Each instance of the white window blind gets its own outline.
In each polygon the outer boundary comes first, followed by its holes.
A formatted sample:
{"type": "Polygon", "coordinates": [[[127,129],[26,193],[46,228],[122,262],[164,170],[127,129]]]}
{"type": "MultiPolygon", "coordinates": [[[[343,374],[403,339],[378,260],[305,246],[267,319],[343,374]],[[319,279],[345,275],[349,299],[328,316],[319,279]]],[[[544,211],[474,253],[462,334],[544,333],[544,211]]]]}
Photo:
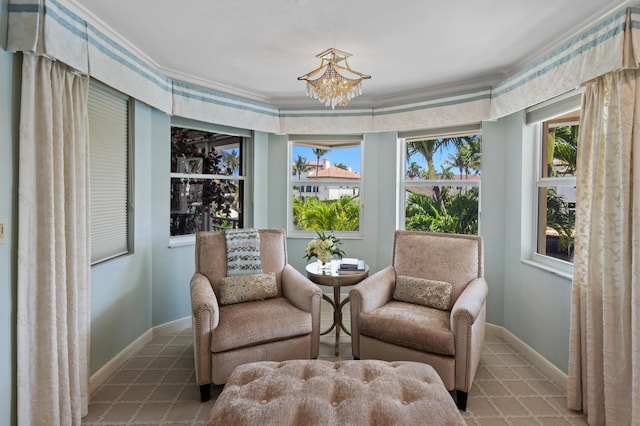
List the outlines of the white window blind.
{"type": "Polygon", "coordinates": [[[526,124],[529,125],[551,119],[564,114],[568,112],[580,109],[582,98],[582,89],[577,89],[537,105],[531,107],[526,110],[526,124]]]}
{"type": "Polygon", "coordinates": [[[128,156],[129,146],[129,98],[124,95],[92,80],[90,86],[88,98],[90,141],[91,244],[91,263],[95,264],[125,254],[129,253],[129,224],[128,220],[129,200],[129,173],[128,156]]]}

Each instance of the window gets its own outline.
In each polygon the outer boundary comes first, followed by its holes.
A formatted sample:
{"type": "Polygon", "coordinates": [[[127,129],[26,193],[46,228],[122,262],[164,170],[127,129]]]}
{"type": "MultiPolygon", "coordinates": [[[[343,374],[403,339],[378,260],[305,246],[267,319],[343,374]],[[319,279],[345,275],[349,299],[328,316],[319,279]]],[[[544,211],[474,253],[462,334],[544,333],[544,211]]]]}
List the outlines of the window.
{"type": "Polygon", "coordinates": [[[401,133],[403,164],[402,188],[401,192],[403,199],[400,204],[400,227],[409,230],[469,234],[478,234],[481,163],[481,137],[479,124],[462,129],[442,129],[423,134],[401,133]]]}
{"type": "Polygon", "coordinates": [[[360,136],[351,136],[333,137],[329,139],[301,136],[290,142],[289,227],[289,235],[307,236],[316,230],[332,231],[343,236],[360,235],[362,219],[362,141],[360,136]]]}
{"type": "Polygon", "coordinates": [[[129,214],[130,210],[130,185],[129,98],[118,92],[91,79],[89,90],[88,101],[90,158],[91,238],[91,261],[92,265],[129,253],[132,249],[129,214]]]}
{"type": "Polygon", "coordinates": [[[531,196],[532,220],[522,224],[532,229],[529,260],[534,264],[565,276],[571,276],[573,268],[573,257],[576,203],[576,178],[579,125],[582,94],[580,88],[529,108],[526,112],[526,124],[532,126],[535,131],[535,142],[533,154],[533,173],[530,175],[533,183],[531,196]]]}
{"type": "Polygon", "coordinates": [[[170,237],[190,236],[200,231],[231,228],[242,228],[244,224],[244,214],[245,168],[243,159],[245,148],[245,136],[225,134],[212,131],[176,126],[171,126],[171,132],[170,237]]]}
{"type": "Polygon", "coordinates": [[[537,218],[536,253],[569,262],[573,262],[576,196],[576,168],[580,111],[577,110],[543,122],[539,124],[540,128],[538,144],[538,157],[536,187],[537,206],[536,210],[537,218]]]}

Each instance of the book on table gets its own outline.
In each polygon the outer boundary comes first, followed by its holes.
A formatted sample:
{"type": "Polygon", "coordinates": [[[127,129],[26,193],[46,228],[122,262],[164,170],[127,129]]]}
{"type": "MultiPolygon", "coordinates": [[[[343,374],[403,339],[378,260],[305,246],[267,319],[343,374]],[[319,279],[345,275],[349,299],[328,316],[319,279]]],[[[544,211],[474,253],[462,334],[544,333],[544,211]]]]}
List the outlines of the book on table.
{"type": "Polygon", "coordinates": [[[338,273],[341,274],[357,273],[365,271],[365,264],[364,260],[359,259],[355,258],[343,258],[340,263],[340,265],[338,269],[338,273]]]}

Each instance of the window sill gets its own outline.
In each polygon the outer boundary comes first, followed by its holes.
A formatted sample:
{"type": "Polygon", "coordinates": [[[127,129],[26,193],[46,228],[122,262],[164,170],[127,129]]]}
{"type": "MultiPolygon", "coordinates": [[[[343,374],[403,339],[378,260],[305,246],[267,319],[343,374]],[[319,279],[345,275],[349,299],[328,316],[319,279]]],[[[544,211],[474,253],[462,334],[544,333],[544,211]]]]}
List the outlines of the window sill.
{"type": "Polygon", "coordinates": [[[132,250],[131,252],[122,254],[105,260],[100,261],[90,265],[92,271],[101,269],[101,268],[110,266],[116,263],[127,259],[133,257],[135,253],[132,250]]]}
{"type": "Polygon", "coordinates": [[[548,265],[529,259],[521,259],[521,263],[540,269],[571,281],[573,280],[573,273],[548,265]]]}
{"type": "Polygon", "coordinates": [[[183,236],[177,236],[171,237],[169,243],[168,248],[176,248],[195,245],[195,235],[187,235],[183,236]]]}

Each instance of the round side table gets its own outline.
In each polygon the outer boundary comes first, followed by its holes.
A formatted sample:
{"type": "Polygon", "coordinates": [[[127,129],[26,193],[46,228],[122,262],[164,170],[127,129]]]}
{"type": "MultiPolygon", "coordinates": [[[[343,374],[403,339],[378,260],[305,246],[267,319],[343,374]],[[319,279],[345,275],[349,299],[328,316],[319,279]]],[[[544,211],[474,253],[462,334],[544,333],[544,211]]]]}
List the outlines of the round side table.
{"type": "Polygon", "coordinates": [[[342,274],[338,273],[337,269],[340,264],[336,261],[332,261],[330,270],[322,270],[318,262],[309,263],[306,268],[307,277],[313,282],[319,285],[329,286],[333,287],[333,300],[329,297],[323,294],[323,298],[333,307],[333,324],[325,331],[320,334],[324,335],[335,329],[335,356],[339,355],[339,346],[340,328],[349,335],[351,334],[345,327],[342,321],[342,310],[345,304],[349,302],[348,296],[341,302],[340,289],[341,287],[354,285],[365,279],[369,273],[369,266],[365,265],[364,271],[351,272],[346,274],[342,274]]]}

